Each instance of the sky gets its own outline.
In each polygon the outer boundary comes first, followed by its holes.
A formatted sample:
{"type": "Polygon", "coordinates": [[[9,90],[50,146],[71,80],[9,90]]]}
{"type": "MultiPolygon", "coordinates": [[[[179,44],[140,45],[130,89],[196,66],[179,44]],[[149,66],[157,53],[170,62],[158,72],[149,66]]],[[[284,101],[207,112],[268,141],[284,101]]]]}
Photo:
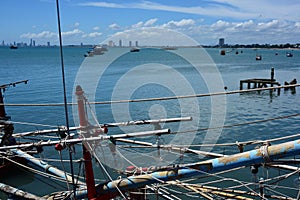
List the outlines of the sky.
{"type": "MultiPolygon", "coordinates": [[[[271,44],[300,43],[300,0],[285,1],[281,0],[125,0],[59,0],[61,27],[64,45],[95,44],[100,44],[111,39],[118,45],[121,39],[123,45],[127,45],[130,40],[138,41],[140,45],[177,45],[175,41],[180,41],[179,35],[183,35],[201,45],[217,45],[219,38],[225,38],[225,44],[271,44]],[[166,30],[161,35],[159,30],[166,30]],[[170,31],[176,33],[170,35],[170,31]],[[169,41],[172,36],[173,40],[169,41]]],[[[23,42],[29,44],[31,39],[35,40],[36,44],[45,45],[48,41],[52,44],[59,44],[56,5],[56,0],[0,0],[0,40],[8,44],[15,42],[23,42]]]]}

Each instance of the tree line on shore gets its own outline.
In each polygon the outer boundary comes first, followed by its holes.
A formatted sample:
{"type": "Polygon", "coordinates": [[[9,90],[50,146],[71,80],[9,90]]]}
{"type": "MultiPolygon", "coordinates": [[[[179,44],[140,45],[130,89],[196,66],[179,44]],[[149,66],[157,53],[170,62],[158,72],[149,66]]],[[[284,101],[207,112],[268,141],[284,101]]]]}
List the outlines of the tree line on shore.
{"type": "Polygon", "coordinates": [[[213,48],[276,48],[280,49],[291,48],[300,48],[300,43],[294,44],[287,43],[285,44],[233,44],[235,45],[229,44],[225,44],[221,46],[220,45],[206,46],[205,45],[202,47],[213,48]]]}

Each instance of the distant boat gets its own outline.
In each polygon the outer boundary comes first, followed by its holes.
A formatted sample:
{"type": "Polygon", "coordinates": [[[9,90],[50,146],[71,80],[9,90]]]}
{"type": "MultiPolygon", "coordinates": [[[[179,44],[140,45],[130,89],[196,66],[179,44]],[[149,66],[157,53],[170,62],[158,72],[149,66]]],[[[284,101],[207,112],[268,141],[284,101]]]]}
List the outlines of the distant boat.
{"type": "Polygon", "coordinates": [[[19,48],[15,45],[12,45],[11,44],[10,49],[17,49],[19,48]]]}
{"type": "Polygon", "coordinates": [[[293,57],[293,54],[289,52],[287,52],[286,55],[286,57],[293,57]]]}
{"type": "Polygon", "coordinates": [[[129,51],[132,52],[139,52],[141,50],[138,48],[133,48],[129,51]]]}
{"type": "Polygon", "coordinates": [[[262,56],[260,55],[256,55],[256,60],[262,60],[262,56]]]}
{"type": "Polygon", "coordinates": [[[225,50],[221,50],[220,53],[220,55],[226,55],[226,51],[225,50]]]}
{"type": "Polygon", "coordinates": [[[98,45],[93,48],[94,55],[100,55],[104,54],[105,51],[107,51],[107,48],[101,45],[102,46],[98,46],[98,45]]]}
{"type": "Polygon", "coordinates": [[[177,50],[177,48],[176,47],[172,47],[166,46],[168,47],[164,47],[161,49],[166,50],[177,50]]]}
{"type": "Polygon", "coordinates": [[[95,55],[103,55],[105,51],[109,51],[108,50],[106,47],[101,45],[102,46],[97,46],[99,45],[95,46],[90,50],[88,51],[87,52],[84,56],[85,57],[93,57],[95,55]]]}

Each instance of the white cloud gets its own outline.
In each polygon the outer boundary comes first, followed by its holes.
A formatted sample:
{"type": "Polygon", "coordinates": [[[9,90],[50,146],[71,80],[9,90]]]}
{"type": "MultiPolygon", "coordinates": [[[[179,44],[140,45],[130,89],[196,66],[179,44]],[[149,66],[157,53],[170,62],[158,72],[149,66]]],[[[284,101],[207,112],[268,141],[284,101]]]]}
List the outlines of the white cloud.
{"type": "Polygon", "coordinates": [[[85,34],[81,37],[86,38],[96,38],[102,35],[102,33],[98,32],[91,32],[93,33],[85,34]]]}
{"type": "Polygon", "coordinates": [[[143,1],[132,3],[117,3],[119,4],[104,2],[87,2],[78,5],[85,6],[105,7],[114,8],[129,8],[134,9],[155,10],[184,13],[191,14],[214,17],[228,17],[238,19],[275,19],[296,20],[300,20],[299,8],[300,6],[300,1],[295,0],[291,1],[286,1],[276,0],[272,1],[268,0],[261,0],[257,2],[253,2],[252,0],[245,0],[241,1],[235,0],[213,0],[204,2],[199,6],[177,6],[165,4],[156,3],[149,1],[143,1]]]}
{"type": "Polygon", "coordinates": [[[68,37],[81,34],[84,33],[82,31],[78,29],[73,29],[75,30],[64,32],[62,32],[62,36],[68,37]]]}
{"type": "Polygon", "coordinates": [[[115,8],[125,8],[127,7],[120,4],[111,3],[105,2],[84,2],[86,3],[81,3],[77,5],[84,6],[89,6],[100,7],[115,8]]]}
{"type": "Polygon", "coordinates": [[[100,27],[96,26],[92,28],[94,29],[92,30],[98,31],[96,30],[100,30],[100,27]]]}
{"type": "Polygon", "coordinates": [[[39,33],[26,33],[21,35],[20,38],[34,39],[47,38],[52,38],[57,36],[57,34],[53,32],[47,31],[43,31],[39,33]]]}
{"type": "Polygon", "coordinates": [[[155,24],[153,23],[156,23],[158,19],[156,18],[152,18],[154,19],[151,19],[145,22],[144,25],[145,26],[151,26],[155,24]]]}
{"type": "Polygon", "coordinates": [[[132,24],[132,28],[139,28],[143,26],[145,24],[141,21],[137,23],[133,25],[132,24]]]}
{"type": "Polygon", "coordinates": [[[217,22],[211,25],[211,28],[216,31],[223,30],[224,30],[232,26],[233,25],[229,22],[224,21],[222,20],[218,20],[217,22]]]}
{"type": "Polygon", "coordinates": [[[106,43],[110,40],[117,42],[120,38],[123,42],[123,44],[128,44],[130,40],[131,41],[138,41],[139,45],[143,45],[162,46],[160,45],[169,46],[175,46],[180,45],[182,46],[197,45],[197,42],[191,38],[179,32],[170,29],[154,27],[143,27],[141,28],[127,30],[115,33],[109,38],[105,41],[102,43],[106,43]]]}
{"type": "MultiPolygon", "coordinates": [[[[203,24],[203,21],[199,20],[199,22],[192,19],[184,19],[176,21],[172,20],[163,24],[153,24],[152,28],[156,28],[181,32],[195,39],[201,44],[217,44],[219,38],[224,36],[229,44],[244,44],[263,43],[261,44],[269,43],[273,44],[284,43],[299,43],[298,35],[300,34],[300,21],[299,23],[283,20],[276,20],[260,21],[254,20],[236,21],[234,22],[226,20],[219,20],[211,24],[203,24]]],[[[119,30],[124,30],[113,34],[113,36],[123,40],[125,45],[130,40],[138,40],[145,41],[149,38],[156,38],[156,41],[151,41],[157,45],[160,43],[167,43],[163,40],[170,41],[154,31],[146,28],[150,28],[152,26],[146,27],[146,22],[141,21],[131,26],[131,30],[124,27],[119,27],[119,30]],[[140,30],[139,32],[131,31],[134,29],[140,30]]],[[[151,43],[149,39],[147,42],[151,43]]],[[[143,44],[140,41],[139,44],[143,44]]]]}
{"type": "Polygon", "coordinates": [[[113,30],[117,30],[121,28],[120,27],[118,24],[114,23],[110,25],[109,24],[109,28],[113,30]]]}

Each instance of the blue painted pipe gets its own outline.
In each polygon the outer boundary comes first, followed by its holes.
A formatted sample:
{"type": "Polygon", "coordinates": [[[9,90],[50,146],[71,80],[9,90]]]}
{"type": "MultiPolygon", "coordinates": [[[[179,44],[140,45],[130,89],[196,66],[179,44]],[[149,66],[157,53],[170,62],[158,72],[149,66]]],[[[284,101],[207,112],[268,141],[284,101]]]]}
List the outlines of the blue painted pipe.
{"type": "MultiPolygon", "coordinates": [[[[154,183],[158,183],[161,181],[168,181],[176,179],[185,178],[197,175],[201,175],[203,172],[208,173],[213,173],[229,169],[261,163],[267,162],[271,162],[276,159],[293,155],[300,154],[300,140],[296,140],[294,141],[288,142],[276,145],[268,146],[262,146],[261,148],[253,150],[224,157],[217,158],[199,162],[191,164],[183,165],[176,167],[172,168],[171,170],[159,171],[144,175],[132,176],[118,180],[116,180],[103,184],[101,184],[96,187],[99,197],[110,194],[113,196],[119,194],[116,186],[121,190],[125,191],[125,190],[137,188],[150,184],[154,183]]],[[[86,197],[86,190],[82,190],[77,192],[78,198],[86,197]]]]}

